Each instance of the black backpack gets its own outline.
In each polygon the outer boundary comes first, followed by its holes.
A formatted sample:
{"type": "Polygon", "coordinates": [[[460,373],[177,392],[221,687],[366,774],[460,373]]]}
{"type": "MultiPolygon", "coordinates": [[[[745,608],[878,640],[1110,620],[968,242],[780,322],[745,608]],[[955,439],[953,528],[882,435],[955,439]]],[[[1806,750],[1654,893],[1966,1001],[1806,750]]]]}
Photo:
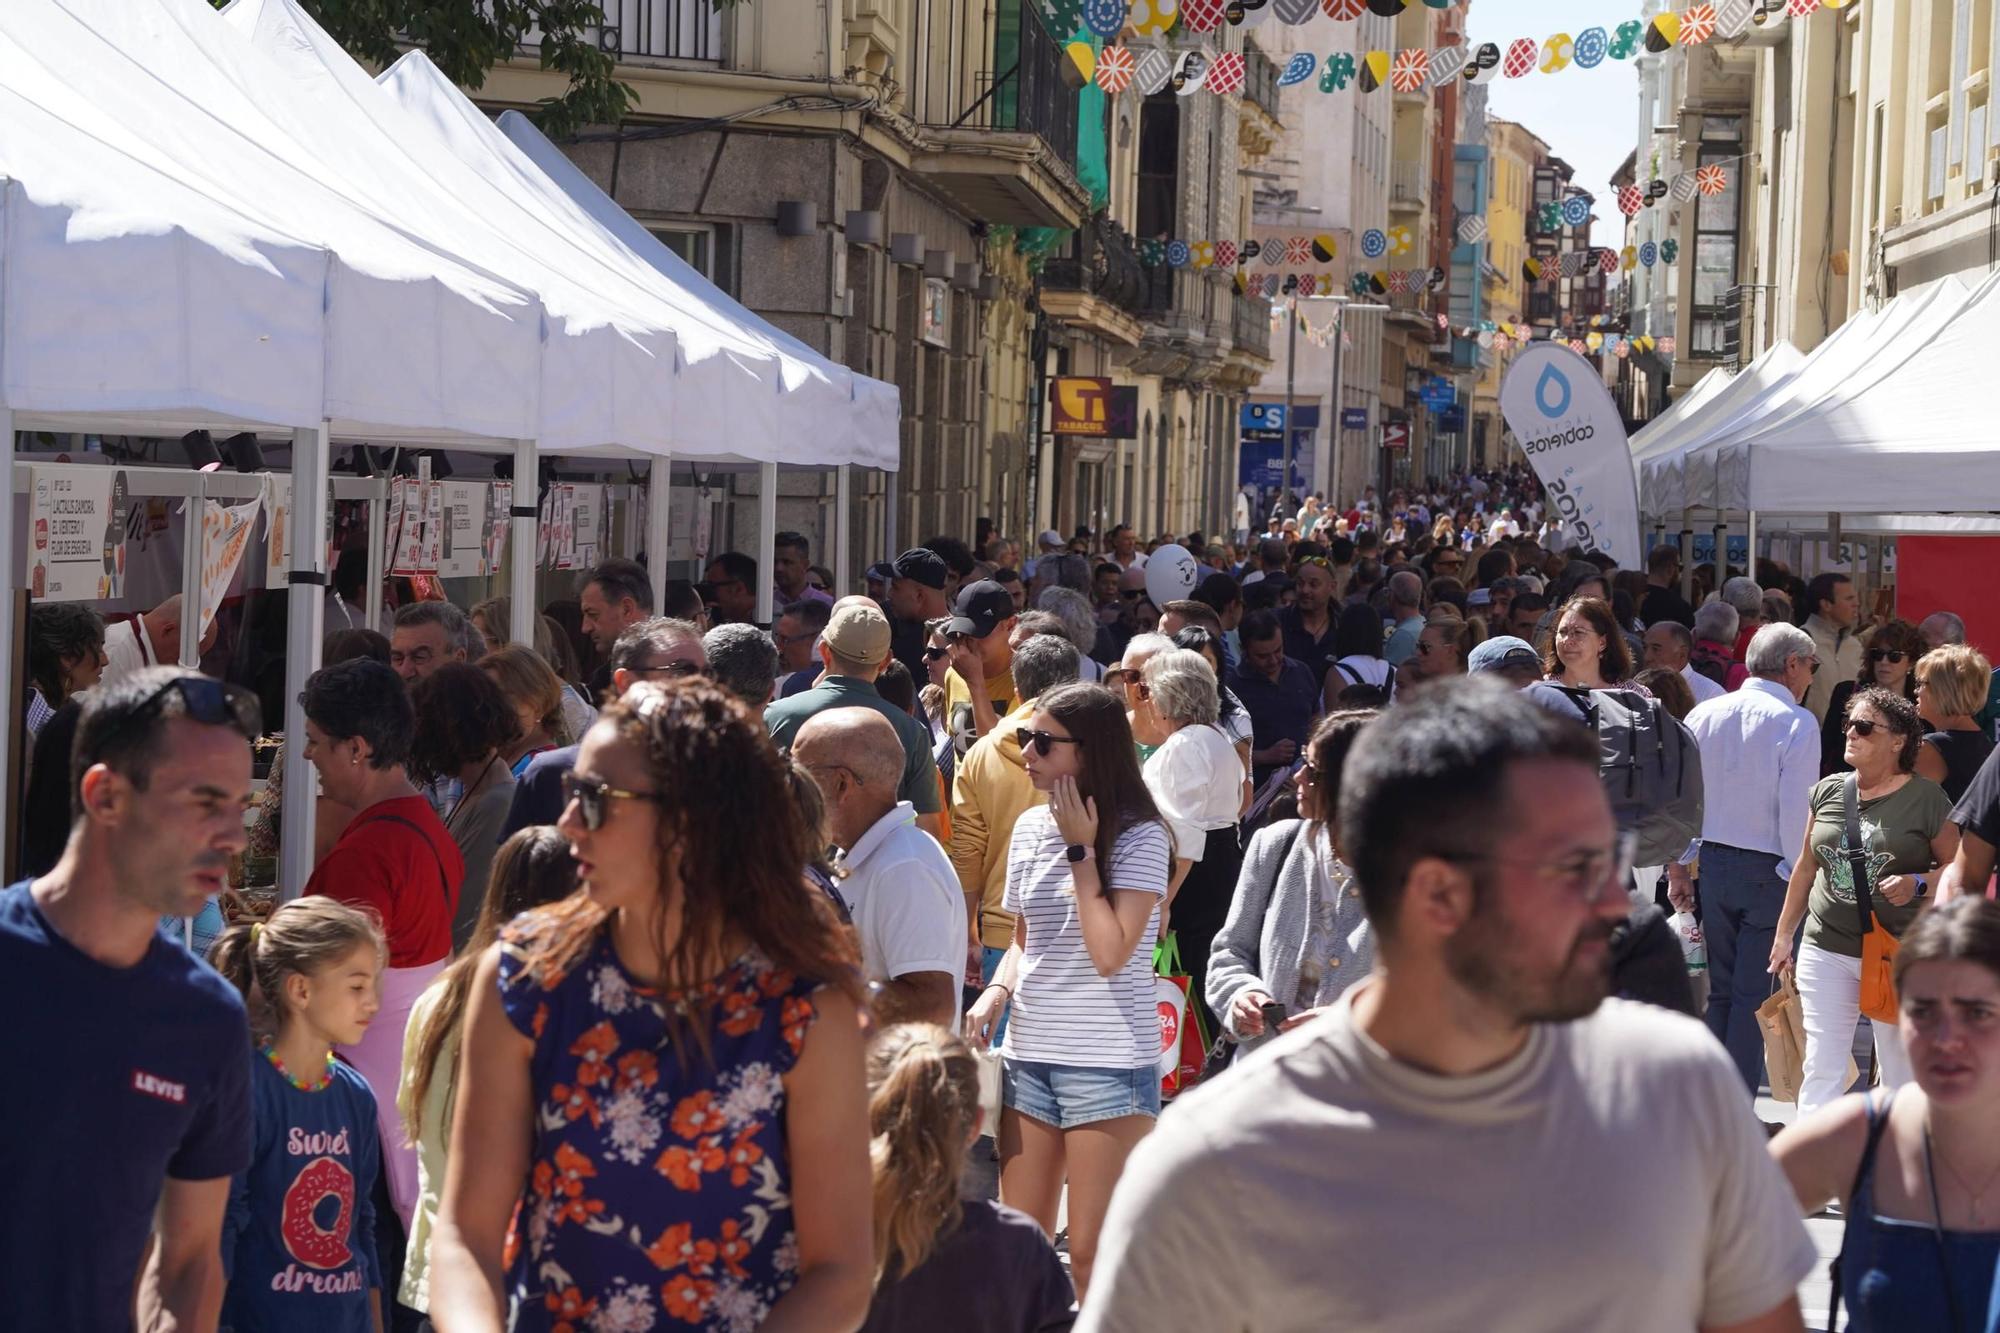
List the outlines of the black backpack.
{"type": "Polygon", "coordinates": [[[1620,826],[1637,831],[1636,865],[1651,866],[1677,861],[1701,832],[1703,813],[1703,784],[1698,746],[1691,732],[1656,699],[1635,689],[1577,689],[1541,681],[1527,691],[1549,701],[1556,694],[1567,704],[1554,709],[1582,719],[1598,736],[1600,776],[1620,826]]]}

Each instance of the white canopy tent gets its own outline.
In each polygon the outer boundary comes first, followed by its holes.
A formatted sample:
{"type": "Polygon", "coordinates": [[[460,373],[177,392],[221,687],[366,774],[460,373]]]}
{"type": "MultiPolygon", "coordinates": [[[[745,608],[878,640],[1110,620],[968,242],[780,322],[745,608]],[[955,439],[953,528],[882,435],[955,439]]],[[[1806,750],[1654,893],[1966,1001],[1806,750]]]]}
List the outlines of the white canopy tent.
{"type": "Polygon", "coordinates": [[[1788,342],[1778,342],[1705,397],[1703,401],[1664,432],[1647,440],[1649,452],[1641,461],[1641,512],[1663,512],[1645,492],[1646,476],[1657,474],[1662,460],[1672,458],[1691,443],[1731,429],[1767,395],[1785,384],[1796,372],[1805,357],[1788,342]]]}
{"type": "Polygon", "coordinates": [[[1636,461],[1651,458],[1667,451],[1671,447],[1677,427],[1731,381],[1730,372],[1717,368],[1710,371],[1631,437],[1629,447],[1636,461]]]}

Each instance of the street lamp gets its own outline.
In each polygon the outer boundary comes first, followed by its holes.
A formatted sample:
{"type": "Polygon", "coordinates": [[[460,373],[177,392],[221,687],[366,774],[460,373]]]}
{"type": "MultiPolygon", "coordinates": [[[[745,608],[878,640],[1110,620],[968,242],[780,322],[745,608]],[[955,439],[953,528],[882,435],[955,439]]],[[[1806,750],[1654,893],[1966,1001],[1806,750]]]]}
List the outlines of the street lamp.
{"type": "Polygon", "coordinates": [[[1343,388],[1343,347],[1344,317],[1347,312],[1386,313],[1391,307],[1382,304],[1353,302],[1345,293],[1321,296],[1294,297],[1288,312],[1288,343],[1286,411],[1282,458],[1281,491],[1292,483],[1293,441],[1291,417],[1294,386],[1298,300],[1334,302],[1338,307],[1334,327],[1329,433],[1331,464],[1328,491],[1337,507],[1340,499],[1337,493],[1340,476],[1341,427],[1339,418],[1343,388]]]}

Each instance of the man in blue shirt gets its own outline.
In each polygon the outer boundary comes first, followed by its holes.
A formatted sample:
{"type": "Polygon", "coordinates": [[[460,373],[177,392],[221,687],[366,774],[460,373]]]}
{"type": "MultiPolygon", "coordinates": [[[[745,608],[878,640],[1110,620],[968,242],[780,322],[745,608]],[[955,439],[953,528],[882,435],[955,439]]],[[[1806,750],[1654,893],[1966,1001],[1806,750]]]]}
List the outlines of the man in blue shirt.
{"type": "Polygon", "coordinates": [[[1230,677],[1229,686],[1248,709],[1253,723],[1252,757],[1254,782],[1260,787],[1273,770],[1292,763],[1307,739],[1314,718],[1320,710],[1321,684],[1306,666],[1286,655],[1283,630],[1276,614],[1262,610],[1246,614],[1239,629],[1244,655],[1243,663],[1230,677]]]}
{"type": "Polygon", "coordinates": [[[0,1108],[0,1174],[14,1203],[0,1212],[0,1249],[8,1268],[0,1287],[0,1327],[123,1331],[142,1325],[214,1329],[224,1285],[219,1240],[232,1179],[250,1161],[249,1036],[243,1003],[232,985],[157,930],[160,918],[191,916],[225,887],[231,858],[246,845],[243,815],[251,797],[251,739],[261,724],[255,696],[194,672],[163,666],[141,670],[91,691],[80,716],[74,750],[73,827],[62,857],[47,875],[0,891],[0,1010],[15,1017],[0,1038],[0,1065],[31,1081],[0,1108]]]}

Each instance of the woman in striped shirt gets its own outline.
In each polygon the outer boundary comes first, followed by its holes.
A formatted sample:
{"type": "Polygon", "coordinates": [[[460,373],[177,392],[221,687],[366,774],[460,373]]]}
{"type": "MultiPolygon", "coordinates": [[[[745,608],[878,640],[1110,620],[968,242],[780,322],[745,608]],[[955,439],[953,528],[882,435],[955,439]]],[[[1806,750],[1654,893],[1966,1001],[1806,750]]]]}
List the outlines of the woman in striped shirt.
{"type": "Polygon", "coordinates": [[[1009,1013],[1003,1053],[1004,1108],[999,1129],[1002,1202],[1029,1214],[1052,1236],[1065,1178],[1069,1187],[1069,1236],[1073,1278],[1080,1299],[1087,1289],[1102,1219],[1128,1153],[1152,1127],[1160,1106],[1160,1038],[1150,951],[1171,872],[1169,836],[1143,781],[1122,699],[1100,685],[1076,684],[1045,693],[1020,739],[1027,775],[1049,804],[1024,813],[1015,824],[1009,851],[1004,906],[1017,917],[1016,937],[966,1021],[970,1040],[985,1047],[1002,1012],[1009,1013]]]}

